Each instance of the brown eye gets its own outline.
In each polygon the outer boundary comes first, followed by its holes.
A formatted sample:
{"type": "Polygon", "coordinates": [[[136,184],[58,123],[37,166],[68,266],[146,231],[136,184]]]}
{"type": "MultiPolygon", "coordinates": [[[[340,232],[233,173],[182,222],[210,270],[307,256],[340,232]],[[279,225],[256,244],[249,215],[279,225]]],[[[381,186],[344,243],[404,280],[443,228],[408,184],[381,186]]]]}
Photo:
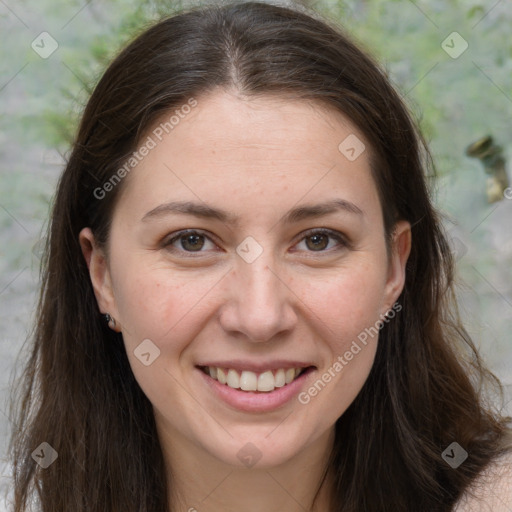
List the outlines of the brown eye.
{"type": "Polygon", "coordinates": [[[188,234],[180,236],[181,244],[182,248],[186,250],[196,251],[201,249],[204,245],[204,236],[195,234],[188,234]]]}
{"type": "Polygon", "coordinates": [[[306,237],[305,240],[310,240],[311,243],[306,242],[307,247],[312,250],[323,250],[328,246],[328,242],[329,236],[325,234],[321,233],[320,234],[316,234],[306,237]]]}
{"type": "Polygon", "coordinates": [[[163,246],[172,252],[185,254],[190,253],[201,253],[212,247],[208,247],[208,243],[214,246],[213,242],[206,235],[194,230],[185,230],[177,233],[171,238],[164,242],[163,246]]]}
{"type": "Polygon", "coordinates": [[[328,230],[311,230],[305,234],[300,243],[304,242],[306,252],[316,252],[320,253],[323,252],[330,253],[332,249],[333,251],[349,247],[349,243],[340,233],[328,230]],[[332,246],[331,241],[335,241],[337,243],[332,246]]]}

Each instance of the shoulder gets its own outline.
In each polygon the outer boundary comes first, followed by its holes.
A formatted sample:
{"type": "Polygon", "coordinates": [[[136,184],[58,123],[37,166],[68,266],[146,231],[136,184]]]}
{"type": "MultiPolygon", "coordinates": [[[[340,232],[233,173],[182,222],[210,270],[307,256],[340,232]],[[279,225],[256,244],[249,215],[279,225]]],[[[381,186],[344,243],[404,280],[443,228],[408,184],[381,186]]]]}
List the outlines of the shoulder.
{"type": "Polygon", "coordinates": [[[471,486],[460,499],[453,510],[455,512],[512,512],[512,452],[510,452],[491,463],[477,478],[471,486]]]}

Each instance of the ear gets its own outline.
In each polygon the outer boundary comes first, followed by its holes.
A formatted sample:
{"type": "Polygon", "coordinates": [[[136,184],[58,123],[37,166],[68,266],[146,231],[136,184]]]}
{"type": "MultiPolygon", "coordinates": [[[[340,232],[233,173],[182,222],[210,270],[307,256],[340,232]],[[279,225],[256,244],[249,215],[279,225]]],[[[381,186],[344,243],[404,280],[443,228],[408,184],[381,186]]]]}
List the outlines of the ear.
{"type": "Polygon", "coordinates": [[[104,314],[108,313],[116,320],[115,331],[120,332],[118,318],[119,318],[115,299],[113,291],[111,277],[107,259],[103,250],[98,245],[90,228],[86,227],[79,234],[79,242],[88,268],[91,281],[100,312],[104,314]]]}
{"type": "Polygon", "coordinates": [[[405,284],[406,270],[406,265],[411,249],[411,227],[409,222],[403,220],[396,223],[393,233],[391,244],[391,251],[389,260],[388,273],[385,289],[385,294],[384,299],[385,309],[383,313],[387,312],[397,300],[401,293],[405,284]]]}

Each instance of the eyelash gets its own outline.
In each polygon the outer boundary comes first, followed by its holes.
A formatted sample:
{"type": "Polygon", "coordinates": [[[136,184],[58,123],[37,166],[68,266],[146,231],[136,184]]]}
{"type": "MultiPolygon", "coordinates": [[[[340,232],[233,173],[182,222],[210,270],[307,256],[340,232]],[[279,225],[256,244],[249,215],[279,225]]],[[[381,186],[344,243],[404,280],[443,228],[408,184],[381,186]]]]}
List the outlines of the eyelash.
{"type": "MultiPolygon", "coordinates": [[[[303,233],[301,238],[298,243],[309,237],[316,235],[326,235],[340,243],[338,248],[316,251],[306,251],[314,254],[317,253],[321,254],[339,250],[343,248],[351,248],[350,243],[338,232],[327,229],[312,229],[303,233]]],[[[187,251],[181,248],[181,250],[171,247],[174,242],[179,240],[186,235],[200,235],[213,242],[203,231],[192,229],[179,231],[170,238],[164,241],[163,247],[174,253],[177,252],[188,255],[185,257],[197,257],[193,254],[200,254],[207,251],[187,251]]]]}

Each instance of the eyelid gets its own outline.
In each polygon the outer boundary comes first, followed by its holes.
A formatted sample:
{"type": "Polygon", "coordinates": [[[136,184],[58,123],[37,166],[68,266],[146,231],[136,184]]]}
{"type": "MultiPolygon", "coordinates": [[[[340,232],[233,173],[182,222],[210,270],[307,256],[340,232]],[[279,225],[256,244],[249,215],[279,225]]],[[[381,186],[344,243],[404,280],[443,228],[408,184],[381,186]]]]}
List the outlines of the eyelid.
{"type": "MultiPolygon", "coordinates": [[[[298,240],[293,244],[296,245],[309,236],[325,234],[334,239],[339,243],[339,247],[320,251],[305,251],[312,254],[327,254],[345,247],[350,249],[352,246],[350,242],[344,234],[340,232],[326,228],[312,228],[297,234],[298,240]]],[[[177,250],[171,247],[172,244],[183,236],[190,234],[202,235],[213,243],[215,243],[215,237],[207,231],[197,228],[189,228],[173,233],[162,241],[162,247],[174,252],[187,255],[187,257],[195,257],[194,254],[200,255],[201,254],[209,252],[207,251],[191,251],[177,250]]]]}

